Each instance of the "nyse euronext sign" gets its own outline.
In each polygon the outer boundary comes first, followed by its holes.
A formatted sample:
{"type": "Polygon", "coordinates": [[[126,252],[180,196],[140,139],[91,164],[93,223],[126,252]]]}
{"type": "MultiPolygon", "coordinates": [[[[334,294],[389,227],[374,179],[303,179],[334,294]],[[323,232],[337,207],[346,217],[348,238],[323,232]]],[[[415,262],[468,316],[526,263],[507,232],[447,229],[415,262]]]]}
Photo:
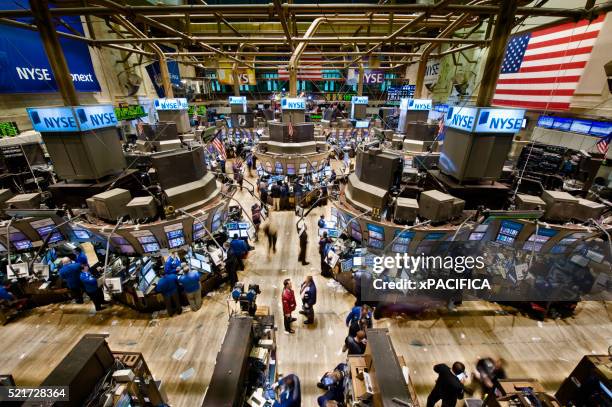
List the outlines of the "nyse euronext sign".
{"type": "Polygon", "coordinates": [[[400,102],[400,110],[419,110],[421,111],[426,110],[432,110],[432,99],[423,99],[403,98],[400,102]]]}
{"type": "Polygon", "coordinates": [[[113,105],[95,105],[93,106],[44,107],[42,108],[28,108],[26,109],[34,129],[39,132],[72,132],[93,130],[101,128],[116,126],[118,124],[113,105]]]}
{"type": "Polygon", "coordinates": [[[446,126],[468,132],[481,133],[516,133],[520,131],[523,122],[525,111],[521,109],[502,109],[454,106],[450,106],[448,110],[445,121],[446,126]]]}

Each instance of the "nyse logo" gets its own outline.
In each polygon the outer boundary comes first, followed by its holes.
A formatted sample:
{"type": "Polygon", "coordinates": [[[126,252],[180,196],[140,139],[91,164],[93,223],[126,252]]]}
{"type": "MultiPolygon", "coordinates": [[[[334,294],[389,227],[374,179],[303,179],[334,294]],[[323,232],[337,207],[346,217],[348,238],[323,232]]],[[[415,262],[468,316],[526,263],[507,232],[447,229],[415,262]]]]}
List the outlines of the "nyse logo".
{"type": "Polygon", "coordinates": [[[429,100],[413,99],[409,99],[408,104],[408,109],[411,110],[430,110],[431,108],[431,101],[429,100]]]}
{"type": "Polygon", "coordinates": [[[517,132],[521,130],[524,115],[522,111],[504,110],[482,110],[479,116],[477,130],[479,132],[484,132],[488,131],[495,132],[517,132]]]}
{"type": "Polygon", "coordinates": [[[454,108],[450,107],[448,111],[447,118],[447,122],[449,126],[462,129],[469,131],[473,129],[475,117],[468,109],[461,109],[456,113],[454,113],[454,108]]]}
{"type": "Polygon", "coordinates": [[[292,110],[296,110],[305,109],[305,104],[303,100],[299,99],[283,99],[281,102],[281,107],[285,109],[292,110]]]}

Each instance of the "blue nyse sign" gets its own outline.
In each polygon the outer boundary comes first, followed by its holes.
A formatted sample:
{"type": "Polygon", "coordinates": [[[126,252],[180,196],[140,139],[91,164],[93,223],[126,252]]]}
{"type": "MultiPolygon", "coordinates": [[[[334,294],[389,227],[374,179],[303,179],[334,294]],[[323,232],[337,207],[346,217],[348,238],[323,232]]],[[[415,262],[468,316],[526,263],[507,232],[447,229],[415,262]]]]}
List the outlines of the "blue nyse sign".
{"type": "Polygon", "coordinates": [[[229,99],[229,104],[231,105],[235,105],[237,104],[242,105],[247,103],[246,97],[244,96],[230,96],[229,99]]]}
{"type": "Polygon", "coordinates": [[[406,102],[405,103],[403,99],[402,101],[402,105],[400,106],[405,106],[406,111],[407,110],[431,110],[432,108],[432,100],[428,99],[413,99],[411,98],[406,100],[406,102]]]}
{"type": "Polygon", "coordinates": [[[173,99],[169,98],[162,98],[160,99],[155,99],[154,104],[156,110],[188,110],[188,103],[186,98],[177,98],[173,99]]]}
{"type": "Polygon", "coordinates": [[[516,133],[520,131],[523,121],[525,111],[518,109],[499,109],[452,106],[449,107],[445,122],[446,126],[469,132],[480,133],[516,133]]]}
{"type": "Polygon", "coordinates": [[[305,100],[300,98],[283,98],[281,101],[281,106],[282,110],[305,110],[305,100]]]}
{"type": "Polygon", "coordinates": [[[446,126],[469,132],[473,131],[478,111],[477,108],[463,107],[452,106],[448,108],[447,116],[445,122],[446,126]]]}
{"type": "Polygon", "coordinates": [[[525,111],[520,109],[498,109],[480,108],[478,118],[475,128],[475,133],[516,133],[520,131],[523,121],[525,111]]]}
{"type": "Polygon", "coordinates": [[[351,102],[355,105],[367,105],[369,100],[368,96],[352,96],[351,102]]]}
{"type": "MultiPolygon", "coordinates": [[[[38,32],[0,24],[0,93],[41,93],[58,92],[58,87],[38,32]]],[[[59,37],[60,44],[66,60],[76,90],[82,92],[97,92],[101,90],[99,83],[96,77],[87,44],[81,41],[63,37],[59,37]]],[[[83,36],[83,29],[79,16],[63,16],[62,20],[67,26],[55,22],[55,29],[60,32],[72,33],[76,32],[83,36]]],[[[2,9],[30,9],[29,1],[25,0],[2,1],[2,9]]],[[[25,17],[17,20],[29,24],[34,24],[33,17],[25,17]]]]}
{"type": "Polygon", "coordinates": [[[70,132],[85,131],[114,126],[118,124],[115,114],[113,105],[96,105],[93,106],[53,107],[39,108],[28,108],[26,109],[34,129],[39,132],[70,132]]]}

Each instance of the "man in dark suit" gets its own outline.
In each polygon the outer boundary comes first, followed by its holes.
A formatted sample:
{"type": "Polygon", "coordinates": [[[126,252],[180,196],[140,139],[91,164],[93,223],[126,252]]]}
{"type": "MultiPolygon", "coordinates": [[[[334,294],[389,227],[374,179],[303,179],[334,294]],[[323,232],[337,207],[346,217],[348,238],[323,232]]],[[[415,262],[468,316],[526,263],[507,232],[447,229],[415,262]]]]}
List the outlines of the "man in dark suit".
{"type": "Polygon", "coordinates": [[[463,384],[466,378],[464,364],[460,362],[455,362],[451,368],[444,364],[435,365],[433,369],[438,374],[438,378],[434,387],[427,399],[426,407],[433,407],[438,401],[442,400],[442,407],[455,407],[458,399],[463,399],[465,389],[463,384]]]}

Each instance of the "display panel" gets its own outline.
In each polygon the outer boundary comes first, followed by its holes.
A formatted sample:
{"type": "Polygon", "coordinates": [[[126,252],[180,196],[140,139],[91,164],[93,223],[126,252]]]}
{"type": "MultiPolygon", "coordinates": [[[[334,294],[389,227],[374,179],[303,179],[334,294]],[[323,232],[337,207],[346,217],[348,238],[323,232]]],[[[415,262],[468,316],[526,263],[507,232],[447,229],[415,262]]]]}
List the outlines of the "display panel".
{"type": "Polygon", "coordinates": [[[485,224],[481,224],[476,227],[472,233],[471,232],[468,239],[471,241],[480,241],[484,237],[489,225],[485,224]]]}
{"type": "Polygon", "coordinates": [[[176,248],[185,245],[185,239],[182,222],[174,225],[166,226],[164,227],[164,231],[168,240],[168,244],[169,248],[176,248]]]}
{"type": "Polygon", "coordinates": [[[193,239],[194,241],[200,239],[205,236],[206,231],[205,231],[202,223],[200,222],[194,222],[193,227],[193,239]]]}
{"type": "Polygon", "coordinates": [[[307,171],[307,163],[300,163],[299,173],[301,174],[305,174],[307,171]]]}
{"type": "Polygon", "coordinates": [[[368,246],[373,248],[380,249],[384,249],[384,229],[382,226],[371,224],[365,224],[368,231],[368,246]]]}
{"type": "Polygon", "coordinates": [[[48,218],[30,222],[30,226],[35,229],[38,234],[43,242],[51,234],[47,242],[50,244],[53,243],[64,240],[63,235],[57,229],[55,222],[52,219],[48,218]]]}
{"type": "Polygon", "coordinates": [[[363,238],[360,225],[357,221],[354,221],[350,223],[351,227],[351,237],[356,240],[360,242],[364,239],[363,238]]]}
{"type": "Polygon", "coordinates": [[[402,231],[396,230],[394,236],[394,242],[391,249],[394,252],[399,253],[403,253],[408,252],[409,245],[413,238],[416,233],[409,231],[402,231]]]}
{"type": "Polygon", "coordinates": [[[507,245],[512,245],[523,227],[521,223],[505,220],[501,222],[500,229],[496,238],[497,242],[507,245]]]}
{"type": "Polygon", "coordinates": [[[212,223],[211,228],[213,232],[214,232],[220,228],[223,220],[223,209],[219,207],[215,213],[212,219],[212,223]]]}
{"type": "Polygon", "coordinates": [[[14,246],[17,250],[25,250],[29,249],[33,247],[32,242],[33,241],[27,240],[18,240],[20,241],[16,241],[12,242],[14,246]]]}
{"type": "Polygon", "coordinates": [[[144,253],[150,253],[155,252],[160,250],[160,245],[156,238],[150,230],[146,230],[144,231],[132,231],[131,234],[136,238],[143,248],[144,253]]]}
{"type": "Polygon", "coordinates": [[[73,232],[76,238],[79,239],[90,239],[90,235],[88,231],[81,229],[73,229],[73,232]]]}
{"type": "Polygon", "coordinates": [[[446,234],[445,232],[432,232],[425,235],[425,236],[417,248],[417,254],[429,254],[431,251],[446,234]]]}
{"type": "Polygon", "coordinates": [[[295,168],[294,164],[288,163],[287,166],[287,174],[290,175],[296,175],[295,168]]]}
{"type": "Polygon", "coordinates": [[[275,173],[278,174],[282,174],[283,172],[283,167],[281,162],[275,162],[275,173]]]}
{"type": "Polygon", "coordinates": [[[543,246],[549,239],[557,234],[557,230],[546,228],[542,228],[538,230],[537,234],[535,233],[532,234],[525,243],[523,247],[524,250],[534,250],[539,253],[543,246]]]}

